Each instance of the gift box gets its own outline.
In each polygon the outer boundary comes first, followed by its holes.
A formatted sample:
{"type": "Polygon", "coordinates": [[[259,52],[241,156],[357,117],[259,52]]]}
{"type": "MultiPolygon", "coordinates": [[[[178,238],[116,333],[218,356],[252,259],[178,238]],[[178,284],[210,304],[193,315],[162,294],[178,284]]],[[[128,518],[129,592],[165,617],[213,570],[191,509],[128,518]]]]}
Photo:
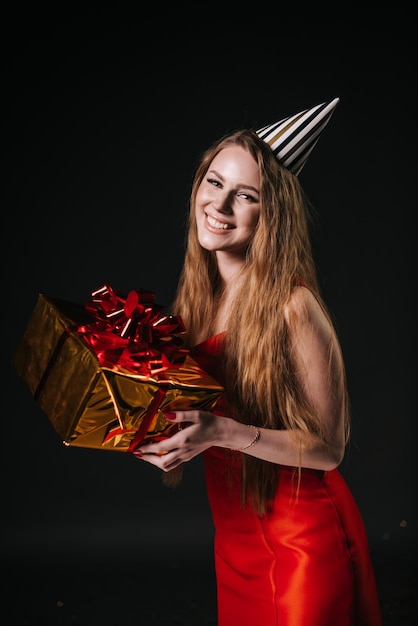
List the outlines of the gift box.
{"type": "Polygon", "coordinates": [[[106,285],[92,294],[94,299],[84,305],[50,297],[40,294],[13,359],[13,365],[65,445],[130,452],[142,441],[170,437],[178,427],[165,419],[163,411],[192,409],[213,410],[223,389],[220,384],[199,367],[188,351],[183,349],[180,335],[186,331],[179,317],[161,315],[163,307],[154,303],[155,293],[144,290],[131,291],[127,297],[106,285]]]}

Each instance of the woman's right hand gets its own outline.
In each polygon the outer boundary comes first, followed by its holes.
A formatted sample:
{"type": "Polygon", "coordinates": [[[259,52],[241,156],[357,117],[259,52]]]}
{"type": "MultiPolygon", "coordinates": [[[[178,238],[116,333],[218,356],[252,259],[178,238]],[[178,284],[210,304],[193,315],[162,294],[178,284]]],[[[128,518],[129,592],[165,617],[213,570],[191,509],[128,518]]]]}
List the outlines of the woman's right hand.
{"type": "Polygon", "coordinates": [[[160,441],[141,444],[133,451],[134,456],[158,467],[163,471],[167,472],[192,459],[212,446],[220,444],[222,429],[222,423],[226,418],[207,411],[194,410],[178,411],[164,414],[165,418],[173,423],[178,424],[178,431],[166,439],[160,441]]]}

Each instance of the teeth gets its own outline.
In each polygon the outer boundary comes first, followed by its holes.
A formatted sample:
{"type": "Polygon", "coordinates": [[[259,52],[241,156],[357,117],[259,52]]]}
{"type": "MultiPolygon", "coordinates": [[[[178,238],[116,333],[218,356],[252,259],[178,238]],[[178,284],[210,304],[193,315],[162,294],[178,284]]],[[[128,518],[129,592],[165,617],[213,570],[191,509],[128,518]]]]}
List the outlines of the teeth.
{"type": "Polygon", "coordinates": [[[210,226],[214,228],[226,230],[230,228],[232,228],[233,227],[227,224],[223,223],[222,223],[210,216],[207,216],[207,219],[210,226]]]}

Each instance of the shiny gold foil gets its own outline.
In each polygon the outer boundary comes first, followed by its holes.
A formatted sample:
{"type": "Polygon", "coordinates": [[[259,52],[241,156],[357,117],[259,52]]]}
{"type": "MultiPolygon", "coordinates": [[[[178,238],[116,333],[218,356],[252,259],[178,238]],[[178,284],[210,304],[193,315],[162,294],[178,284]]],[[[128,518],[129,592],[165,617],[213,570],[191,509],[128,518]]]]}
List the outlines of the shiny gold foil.
{"type": "Polygon", "coordinates": [[[77,331],[78,326],[91,321],[83,306],[75,303],[49,298],[40,294],[13,360],[13,365],[62,440],[67,445],[107,450],[127,451],[139,428],[146,425],[143,440],[170,435],[178,427],[164,418],[163,411],[199,408],[205,410],[213,409],[223,389],[221,385],[201,369],[189,355],[182,365],[164,370],[154,377],[147,377],[132,373],[122,368],[110,369],[101,366],[95,354],[77,331]]]}

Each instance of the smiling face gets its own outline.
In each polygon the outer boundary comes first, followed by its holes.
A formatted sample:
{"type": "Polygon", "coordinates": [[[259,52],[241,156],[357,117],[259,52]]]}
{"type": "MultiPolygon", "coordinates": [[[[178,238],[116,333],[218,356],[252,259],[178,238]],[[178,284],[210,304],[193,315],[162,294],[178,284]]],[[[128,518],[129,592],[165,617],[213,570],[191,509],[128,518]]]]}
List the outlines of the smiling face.
{"type": "Polygon", "coordinates": [[[195,204],[198,238],[201,246],[210,251],[227,254],[234,257],[244,259],[247,247],[253,236],[258,221],[260,210],[260,179],[258,166],[250,152],[239,146],[230,145],[221,150],[213,159],[198,189],[195,204]]]}

